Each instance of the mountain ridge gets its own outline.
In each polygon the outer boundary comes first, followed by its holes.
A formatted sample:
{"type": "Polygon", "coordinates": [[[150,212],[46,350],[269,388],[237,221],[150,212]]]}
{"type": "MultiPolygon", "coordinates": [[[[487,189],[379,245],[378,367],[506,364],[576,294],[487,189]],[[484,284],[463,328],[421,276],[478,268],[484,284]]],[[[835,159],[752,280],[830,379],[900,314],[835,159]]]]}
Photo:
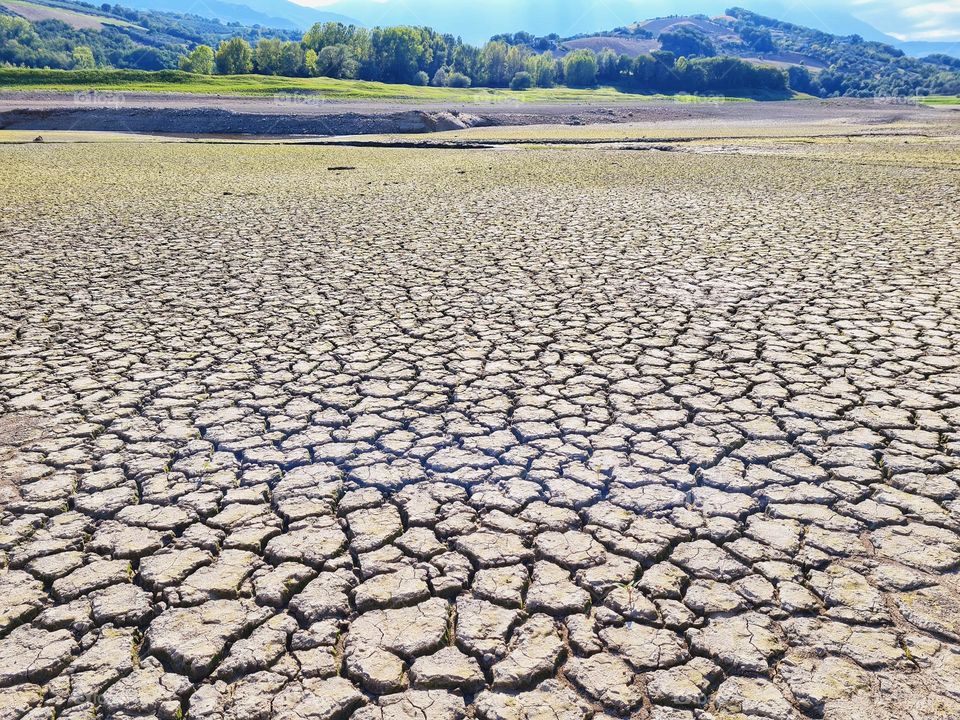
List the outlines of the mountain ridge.
{"type": "Polygon", "coordinates": [[[225,23],[238,22],[243,25],[259,25],[272,28],[291,30],[305,30],[315,23],[331,21],[347,24],[363,24],[357,19],[341,13],[312,8],[284,0],[244,0],[240,2],[231,2],[223,0],[127,0],[122,4],[133,9],[198,15],[218,19],[225,23]]]}
{"type": "MultiPolygon", "coordinates": [[[[314,7],[286,0],[128,0],[123,4],[134,9],[196,14],[242,25],[305,31],[316,22],[333,21],[369,27],[395,25],[429,26],[441,32],[452,34],[474,44],[484,42],[494,35],[524,31],[539,35],[554,33],[565,37],[602,31],[642,20],[637,14],[642,10],[648,18],[676,15],[721,15],[725,9],[721,0],[652,0],[641,5],[632,0],[605,0],[598,13],[580,12],[565,7],[553,12],[554,0],[527,0],[523,3],[506,0],[488,0],[484,7],[500,8],[503,12],[478,12],[471,6],[458,5],[452,8],[446,0],[422,0],[415,6],[370,0],[341,0],[322,7],[314,7]]],[[[954,41],[901,40],[879,30],[848,12],[784,3],[779,0],[755,0],[744,4],[745,8],[755,13],[840,36],[858,35],[869,41],[884,42],[916,58],[940,52],[960,58],[960,36],[954,41]]]]}
{"type": "MultiPolygon", "coordinates": [[[[397,4],[372,0],[337,0],[323,8],[353,16],[366,26],[404,24],[425,25],[463,37],[467,42],[481,42],[496,34],[524,31],[539,35],[554,33],[564,37],[600,31],[650,18],[674,15],[721,15],[727,5],[721,0],[651,0],[640,3],[635,0],[608,0],[590,5],[587,10],[556,5],[555,0],[526,0],[522,4],[509,0],[489,0],[480,7],[458,4],[453,10],[445,0],[420,0],[414,9],[409,3],[397,4]]],[[[755,0],[742,5],[750,11],[839,36],[860,35],[865,39],[889,44],[917,57],[953,48],[951,54],[960,54],[960,38],[938,42],[899,39],[880,30],[849,12],[777,0],[755,0]]]]}

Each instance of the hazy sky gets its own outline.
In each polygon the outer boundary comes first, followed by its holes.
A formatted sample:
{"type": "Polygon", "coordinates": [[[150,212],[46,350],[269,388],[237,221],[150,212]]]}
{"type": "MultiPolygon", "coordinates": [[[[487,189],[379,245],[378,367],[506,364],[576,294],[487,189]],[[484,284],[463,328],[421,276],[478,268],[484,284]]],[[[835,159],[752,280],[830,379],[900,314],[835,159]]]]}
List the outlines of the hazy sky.
{"type": "Polygon", "coordinates": [[[913,0],[851,0],[849,11],[883,31],[902,39],[919,40],[942,40],[960,38],[960,0],[935,0],[931,2],[917,2],[913,0]]]}
{"type": "Polygon", "coordinates": [[[551,29],[562,34],[575,21],[578,27],[595,15],[599,30],[614,18],[639,19],[665,15],[698,12],[718,15],[727,7],[738,5],[755,11],[813,26],[812,17],[818,18],[820,28],[843,35],[853,31],[842,25],[841,16],[852,16],[902,40],[960,40],[960,0],[472,0],[331,0],[294,0],[298,3],[344,13],[375,25],[380,18],[388,22],[401,13],[408,18],[420,17],[427,23],[449,31],[443,25],[477,22],[486,26],[496,16],[504,16],[504,27],[540,32],[552,21],[556,27],[551,29]]]}

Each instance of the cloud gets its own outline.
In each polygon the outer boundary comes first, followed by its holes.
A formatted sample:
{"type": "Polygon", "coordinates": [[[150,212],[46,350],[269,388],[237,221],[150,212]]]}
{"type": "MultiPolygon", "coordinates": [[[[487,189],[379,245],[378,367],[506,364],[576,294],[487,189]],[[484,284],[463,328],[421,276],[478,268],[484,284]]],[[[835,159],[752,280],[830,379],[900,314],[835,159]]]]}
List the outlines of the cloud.
{"type": "Polygon", "coordinates": [[[915,40],[947,41],[960,39],[960,0],[939,0],[917,3],[913,0],[850,0],[853,14],[884,32],[904,41],[915,40]]]}

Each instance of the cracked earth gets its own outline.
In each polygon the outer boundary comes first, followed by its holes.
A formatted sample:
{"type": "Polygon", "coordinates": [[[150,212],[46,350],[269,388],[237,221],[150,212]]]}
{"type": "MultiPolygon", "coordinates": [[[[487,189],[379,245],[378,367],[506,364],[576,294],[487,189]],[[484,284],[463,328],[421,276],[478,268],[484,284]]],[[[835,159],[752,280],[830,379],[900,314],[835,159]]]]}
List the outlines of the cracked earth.
{"type": "Polygon", "coordinates": [[[960,713],[960,231],[957,219],[960,142],[955,125],[852,139],[712,139],[696,152],[646,152],[616,147],[435,150],[127,143],[0,145],[0,719],[402,720],[648,720],[958,718],[960,713]]]}

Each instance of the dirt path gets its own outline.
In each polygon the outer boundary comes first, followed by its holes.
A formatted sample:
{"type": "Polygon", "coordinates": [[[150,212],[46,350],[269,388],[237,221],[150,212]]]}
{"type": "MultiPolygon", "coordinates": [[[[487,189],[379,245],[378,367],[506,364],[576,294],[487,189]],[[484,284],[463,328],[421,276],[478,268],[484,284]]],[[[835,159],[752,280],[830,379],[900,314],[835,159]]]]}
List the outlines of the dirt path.
{"type": "Polygon", "coordinates": [[[43,130],[92,130],[144,133],[288,135],[344,135],[382,133],[422,133],[485,126],[547,124],[585,124],[631,122],[662,122],[684,120],[711,120],[753,122],[818,122],[830,120],[883,124],[918,118],[927,119],[950,112],[931,108],[893,105],[860,100],[803,101],[750,103],[684,102],[665,100],[639,100],[610,105],[572,104],[483,104],[453,105],[331,101],[315,98],[214,96],[182,94],[10,92],[0,92],[0,129],[43,130]]]}

